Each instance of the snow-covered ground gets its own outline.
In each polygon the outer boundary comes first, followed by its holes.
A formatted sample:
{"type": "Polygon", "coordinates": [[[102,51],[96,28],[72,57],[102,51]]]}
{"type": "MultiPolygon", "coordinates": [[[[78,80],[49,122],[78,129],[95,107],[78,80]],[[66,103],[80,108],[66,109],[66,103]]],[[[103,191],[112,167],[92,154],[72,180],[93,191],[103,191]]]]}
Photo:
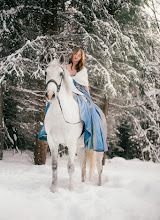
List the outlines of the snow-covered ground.
{"type": "Polygon", "coordinates": [[[46,165],[37,166],[32,163],[32,159],[33,155],[26,153],[13,155],[13,152],[9,151],[4,151],[4,159],[0,163],[0,220],[52,220],[56,219],[61,220],[143,220],[160,220],[160,164],[156,164],[152,162],[143,162],[137,159],[131,160],[126,160],[122,158],[116,157],[112,159],[106,159],[106,164],[103,170],[103,182],[102,186],[97,186],[97,172],[95,172],[91,181],[87,179],[85,183],[80,182],[81,174],[78,158],[75,159],[74,189],[71,193],[68,189],[67,156],[59,158],[58,181],[58,188],[56,193],[51,193],[49,189],[51,182],[51,159],[48,153],[46,165]]]}

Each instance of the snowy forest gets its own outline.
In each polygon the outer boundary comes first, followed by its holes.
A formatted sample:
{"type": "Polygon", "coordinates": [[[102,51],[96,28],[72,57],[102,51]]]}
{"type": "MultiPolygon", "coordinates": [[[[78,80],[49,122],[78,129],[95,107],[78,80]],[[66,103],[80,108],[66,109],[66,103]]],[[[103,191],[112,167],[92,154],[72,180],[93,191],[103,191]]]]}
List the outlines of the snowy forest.
{"type": "Polygon", "coordinates": [[[0,159],[3,159],[3,149],[14,149],[18,151],[30,150],[34,152],[37,151],[37,146],[43,149],[47,147],[47,143],[41,143],[37,139],[38,134],[43,123],[44,119],[46,103],[45,96],[45,72],[46,66],[52,59],[57,58],[64,53],[66,63],[75,47],[79,46],[84,49],[86,56],[86,61],[85,65],[88,70],[90,90],[92,100],[102,109],[106,116],[107,124],[107,142],[109,150],[106,157],[112,158],[118,156],[128,159],[138,158],[141,160],[150,160],[154,162],[160,162],[160,9],[160,2],[157,0],[64,0],[60,1],[52,0],[38,0],[34,1],[28,0],[0,0],[0,7],[0,82],[0,159]]]}

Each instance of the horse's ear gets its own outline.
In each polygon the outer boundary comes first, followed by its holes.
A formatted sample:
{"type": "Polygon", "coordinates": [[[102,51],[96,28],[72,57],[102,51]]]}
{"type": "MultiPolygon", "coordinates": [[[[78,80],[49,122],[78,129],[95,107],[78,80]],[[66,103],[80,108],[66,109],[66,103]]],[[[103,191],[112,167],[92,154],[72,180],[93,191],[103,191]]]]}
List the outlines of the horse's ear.
{"type": "Polygon", "coordinates": [[[59,59],[60,64],[63,64],[65,60],[63,55],[61,55],[59,59]]]}

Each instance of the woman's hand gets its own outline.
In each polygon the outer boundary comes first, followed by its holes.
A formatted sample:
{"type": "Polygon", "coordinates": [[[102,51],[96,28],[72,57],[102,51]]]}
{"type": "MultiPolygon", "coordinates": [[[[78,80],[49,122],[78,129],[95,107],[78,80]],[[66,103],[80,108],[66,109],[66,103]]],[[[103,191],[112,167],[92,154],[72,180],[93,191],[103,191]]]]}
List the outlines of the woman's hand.
{"type": "Polygon", "coordinates": [[[90,95],[89,88],[88,86],[84,86],[84,87],[88,92],[90,95]]]}

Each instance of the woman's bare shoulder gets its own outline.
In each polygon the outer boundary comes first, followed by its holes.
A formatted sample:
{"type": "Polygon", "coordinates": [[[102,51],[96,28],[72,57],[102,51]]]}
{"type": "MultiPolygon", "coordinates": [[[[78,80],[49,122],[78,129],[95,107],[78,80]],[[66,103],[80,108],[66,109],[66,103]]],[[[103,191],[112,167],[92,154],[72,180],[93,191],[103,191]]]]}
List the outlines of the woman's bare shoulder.
{"type": "Polygon", "coordinates": [[[87,71],[87,69],[84,65],[82,69],[82,70],[86,69],[87,71]]]}

